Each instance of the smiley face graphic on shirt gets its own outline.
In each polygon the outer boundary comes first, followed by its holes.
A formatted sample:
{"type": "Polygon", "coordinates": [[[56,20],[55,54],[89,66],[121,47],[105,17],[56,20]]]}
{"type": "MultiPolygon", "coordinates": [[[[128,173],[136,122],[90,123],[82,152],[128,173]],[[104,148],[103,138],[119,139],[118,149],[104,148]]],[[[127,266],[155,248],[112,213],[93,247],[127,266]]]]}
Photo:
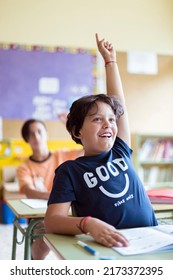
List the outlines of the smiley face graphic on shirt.
{"type": "Polygon", "coordinates": [[[111,175],[112,176],[117,177],[120,173],[117,167],[123,171],[124,177],[125,178],[124,183],[125,181],[123,189],[118,193],[112,193],[107,190],[101,185],[99,187],[100,191],[106,195],[107,196],[113,198],[119,198],[125,195],[127,192],[129,188],[129,177],[126,171],[128,169],[128,165],[126,163],[123,158],[117,158],[119,159],[115,159],[111,162],[108,162],[106,166],[102,165],[97,167],[95,170],[95,176],[93,172],[88,172],[84,173],[84,176],[83,176],[86,183],[89,188],[93,188],[97,186],[98,186],[98,178],[102,181],[104,182],[109,180],[111,175]]]}

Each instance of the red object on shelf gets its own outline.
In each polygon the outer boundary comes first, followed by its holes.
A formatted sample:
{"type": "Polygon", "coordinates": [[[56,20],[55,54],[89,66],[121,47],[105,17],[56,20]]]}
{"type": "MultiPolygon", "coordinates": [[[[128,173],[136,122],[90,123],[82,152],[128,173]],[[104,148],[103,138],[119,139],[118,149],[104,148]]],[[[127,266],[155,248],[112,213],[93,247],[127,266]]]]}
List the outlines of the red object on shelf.
{"type": "Polygon", "coordinates": [[[148,196],[150,200],[152,203],[167,204],[173,204],[173,189],[171,188],[162,188],[158,189],[152,189],[147,191],[148,196]]]}

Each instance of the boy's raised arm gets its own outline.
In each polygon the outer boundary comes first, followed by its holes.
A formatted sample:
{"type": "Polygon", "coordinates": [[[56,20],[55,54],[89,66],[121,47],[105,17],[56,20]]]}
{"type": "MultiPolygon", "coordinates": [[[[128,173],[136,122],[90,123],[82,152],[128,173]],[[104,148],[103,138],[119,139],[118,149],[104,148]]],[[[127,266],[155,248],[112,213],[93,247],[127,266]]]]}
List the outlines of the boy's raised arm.
{"type": "Polygon", "coordinates": [[[96,40],[98,49],[104,60],[105,64],[106,75],[106,79],[107,95],[116,97],[120,100],[122,104],[124,109],[124,113],[120,118],[118,121],[118,132],[117,136],[121,138],[123,140],[130,146],[130,133],[128,117],[123,89],[121,80],[117,63],[116,58],[116,52],[112,44],[107,41],[104,39],[100,40],[97,33],[96,34],[96,40]]]}

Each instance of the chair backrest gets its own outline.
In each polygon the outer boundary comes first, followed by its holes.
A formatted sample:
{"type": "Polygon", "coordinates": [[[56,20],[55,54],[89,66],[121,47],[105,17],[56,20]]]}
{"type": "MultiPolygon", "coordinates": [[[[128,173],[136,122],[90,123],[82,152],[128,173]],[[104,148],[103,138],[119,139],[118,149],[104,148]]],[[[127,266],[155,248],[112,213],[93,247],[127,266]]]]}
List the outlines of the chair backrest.
{"type": "Polygon", "coordinates": [[[17,177],[16,175],[16,171],[17,167],[15,166],[3,166],[2,169],[2,181],[3,183],[10,182],[15,182],[17,177]]]}

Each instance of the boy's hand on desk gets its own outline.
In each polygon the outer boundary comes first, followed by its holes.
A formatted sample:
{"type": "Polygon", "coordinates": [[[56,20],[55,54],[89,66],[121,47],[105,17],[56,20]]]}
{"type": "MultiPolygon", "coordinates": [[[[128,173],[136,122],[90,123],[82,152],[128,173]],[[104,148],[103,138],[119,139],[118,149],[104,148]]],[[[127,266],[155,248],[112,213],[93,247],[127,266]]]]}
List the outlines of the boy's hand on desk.
{"type": "Polygon", "coordinates": [[[128,246],[128,240],[117,230],[111,225],[108,224],[98,219],[94,218],[90,218],[87,222],[86,227],[87,232],[89,232],[92,237],[99,243],[107,247],[113,247],[113,246],[117,247],[124,246],[128,246]]]}

